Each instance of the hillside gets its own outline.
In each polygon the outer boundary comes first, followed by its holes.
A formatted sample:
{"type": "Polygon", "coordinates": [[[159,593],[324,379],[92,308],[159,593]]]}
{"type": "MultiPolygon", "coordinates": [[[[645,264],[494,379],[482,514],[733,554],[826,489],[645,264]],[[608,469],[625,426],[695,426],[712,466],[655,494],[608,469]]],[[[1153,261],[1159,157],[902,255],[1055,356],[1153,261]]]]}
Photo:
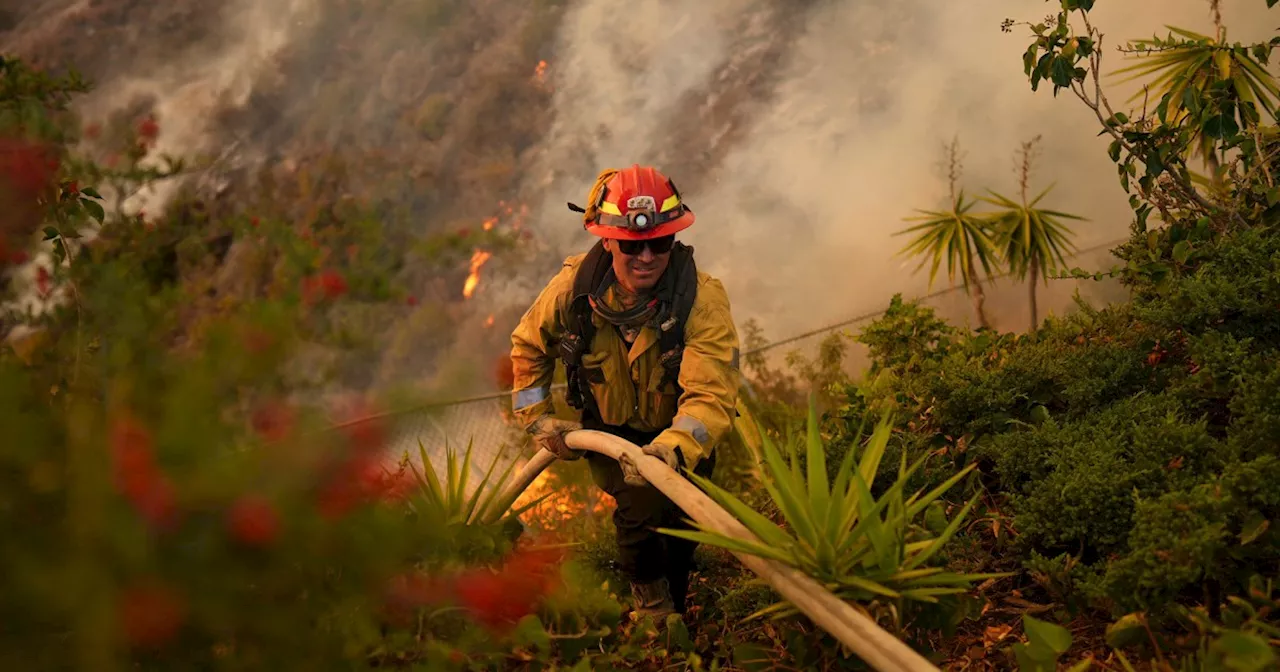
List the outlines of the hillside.
{"type": "Polygon", "coordinates": [[[300,0],[145,3],[134,0],[0,2],[0,473],[0,668],[11,669],[779,670],[1280,671],[1280,441],[1280,184],[1280,87],[1274,75],[1274,2],[1060,0],[1046,17],[1018,2],[679,0],[300,0]],[[562,259],[592,242],[564,202],[579,201],[599,169],[652,161],[674,177],[699,219],[683,238],[728,290],[741,343],[741,373],[712,376],[741,402],[706,480],[663,450],[589,432],[569,432],[568,445],[629,463],[700,525],[697,533],[660,528],[661,540],[695,539],[688,611],[653,622],[639,616],[617,544],[634,510],[593,483],[610,461],[578,460],[512,424],[510,330],[562,259]]]}
{"type": "MultiPolygon", "coordinates": [[[[939,43],[956,26],[990,27],[1014,7],[971,13],[927,12],[920,3],[900,3],[886,13],[851,4],[721,0],[678,10],[681,19],[671,25],[667,2],[624,11],[616,2],[386,2],[375,4],[327,0],[215,5],[110,1],[14,3],[0,46],[37,64],[76,67],[99,86],[79,104],[89,122],[110,125],[152,113],[163,126],[154,150],[203,161],[210,169],[135,198],[132,207],[157,214],[172,200],[174,184],[184,184],[236,211],[266,172],[278,180],[311,179],[326,193],[378,201],[386,226],[409,235],[480,228],[487,219],[521,222],[533,239],[519,258],[489,258],[477,299],[452,309],[453,321],[463,327],[454,356],[502,352],[504,334],[559,258],[588,244],[562,203],[581,199],[591,176],[603,165],[654,161],[674,175],[701,215],[702,225],[689,233],[706,268],[726,280],[740,322],[754,318],[776,339],[876,308],[894,291],[920,295],[927,289],[905,260],[891,258],[902,242],[889,236],[903,217],[944,195],[935,168],[942,144],[958,133],[967,152],[970,174],[1001,189],[1017,138],[986,113],[1012,100],[1026,134],[1082,120],[1004,85],[962,106],[936,107],[951,93],[929,91],[938,73],[906,45],[939,43]],[[620,14],[636,27],[603,46],[596,39],[620,14]],[[888,78],[912,83],[906,90],[887,86],[888,78]],[[817,294],[822,301],[796,302],[794,296],[817,294]]],[[[1090,187],[1073,179],[1058,190],[1089,219],[1080,232],[1080,247],[1122,236],[1123,200],[1079,199],[1090,187]]],[[[418,272],[411,257],[396,279],[416,294],[459,299],[471,256],[462,253],[447,274],[418,272]]],[[[1043,150],[1056,161],[1040,169],[1045,183],[1098,160],[1099,155],[1049,133],[1043,150]]],[[[372,379],[387,383],[432,376],[432,364],[419,355],[411,361],[382,361],[372,379]]],[[[1008,329],[1026,321],[1020,289],[995,287],[989,301],[1008,329]]],[[[1013,40],[966,60],[976,82],[991,80],[997,53],[1018,49],[1013,40]]],[[[1046,287],[1045,310],[1069,311],[1076,282],[1046,287]]],[[[406,343],[427,337],[397,319],[389,331],[406,343]]],[[[949,317],[964,318],[965,301],[939,304],[949,317]]],[[[1169,15],[1203,16],[1189,0],[1169,15]]],[[[1106,267],[1104,257],[1081,265],[1106,267]]]]}

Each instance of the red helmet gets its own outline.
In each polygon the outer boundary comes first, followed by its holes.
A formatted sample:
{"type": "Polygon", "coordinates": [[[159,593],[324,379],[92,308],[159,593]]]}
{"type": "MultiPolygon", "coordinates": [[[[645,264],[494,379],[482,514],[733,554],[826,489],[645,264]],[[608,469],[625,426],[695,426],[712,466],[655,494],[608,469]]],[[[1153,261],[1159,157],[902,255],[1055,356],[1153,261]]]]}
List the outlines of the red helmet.
{"type": "Polygon", "coordinates": [[[685,205],[672,181],[653,167],[633,165],[623,170],[606,170],[599,175],[589,197],[589,204],[586,209],[570,204],[570,209],[584,214],[584,228],[590,233],[605,238],[628,240],[643,240],[664,237],[686,229],[695,222],[694,213],[685,205]]]}

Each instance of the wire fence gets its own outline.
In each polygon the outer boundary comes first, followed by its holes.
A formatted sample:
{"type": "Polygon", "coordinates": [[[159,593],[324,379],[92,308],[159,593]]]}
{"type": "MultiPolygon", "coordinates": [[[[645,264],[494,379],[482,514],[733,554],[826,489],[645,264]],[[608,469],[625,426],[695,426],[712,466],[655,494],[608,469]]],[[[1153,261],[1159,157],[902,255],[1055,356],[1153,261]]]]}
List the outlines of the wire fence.
{"type": "MultiPolygon", "coordinates": [[[[509,391],[498,391],[483,395],[427,405],[357,419],[343,424],[347,426],[364,422],[382,422],[387,426],[390,453],[397,458],[407,452],[412,462],[419,465],[419,443],[436,469],[440,471],[446,464],[446,450],[452,448],[460,457],[470,442],[473,462],[470,487],[476,487],[491,463],[498,462],[494,474],[501,473],[513,459],[523,462],[522,446],[528,441],[513,421],[509,391]]],[[[881,308],[742,352],[744,358],[875,319],[887,311],[881,308]]],[[[1067,258],[1072,258],[1116,247],[1124,238],[1073,251],[1067,258]]],[[[967,290],[962,284],[919,296],[915,301],[927,301],[967,290]]],[[[559,409],[564,407],[563,383],[553,386],[554,401],[559,409]]],[[[992,279],[1008,277],[1009,273],[993,274],[992,279]]]]}

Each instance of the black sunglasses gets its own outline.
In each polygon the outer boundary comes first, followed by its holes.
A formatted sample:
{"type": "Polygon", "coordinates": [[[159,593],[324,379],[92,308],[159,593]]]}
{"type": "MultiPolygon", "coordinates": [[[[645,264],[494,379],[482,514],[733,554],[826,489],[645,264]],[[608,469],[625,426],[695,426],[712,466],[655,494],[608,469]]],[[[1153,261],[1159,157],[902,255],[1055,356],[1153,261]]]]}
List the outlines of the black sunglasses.
{"type": "Polygon", "coordinates": [[[655,254],[664,254],[670,252],[673,247],[675,240],[674,234],[658,238],[646,240],[617,240],[618,250],[623,254],[629,256],[633,256],[641,254],[646,246],[655,254]]]}

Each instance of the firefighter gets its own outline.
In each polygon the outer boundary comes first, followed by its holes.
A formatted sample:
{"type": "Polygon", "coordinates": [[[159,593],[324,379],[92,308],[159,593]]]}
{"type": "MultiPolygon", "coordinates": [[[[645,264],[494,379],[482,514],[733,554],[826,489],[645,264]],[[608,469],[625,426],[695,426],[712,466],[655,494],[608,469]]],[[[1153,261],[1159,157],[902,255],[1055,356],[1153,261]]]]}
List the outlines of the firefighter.
{"type": "MultiPolygon", "coordinates": [[[[675,235],[693,224],[696,218],[671,181],[653,167],[634,166],[600,173],[584,207],[568,206],[582,215],[585,229],[600,238],[588,253],[570,256],[523,316],[512,336],[513,410],[537,445],[568,461],[585,457],[565,444],[565,433],[583,428],[610,433],[629,440],[673,469],[710,477],[715,461],[715,447],[729,437],[737,400],[738,339],[726,292],[720,281],[696,269],[692,248],[675,240],[675,235]],[[565,363],[568,403],[580,411],[580,423],[554,417],[550,392],[556,360],[565,363]]],[[[657,533],[655,527],[688,528],[681,510],[639,475],[634,463],[588,452],[585,456],[596,484],[616,500],[614,518],[621,569],[629,579],[637,617],[649,616],[660,622],[670,613],[684,613],[695,543],[657,533]]]]}

